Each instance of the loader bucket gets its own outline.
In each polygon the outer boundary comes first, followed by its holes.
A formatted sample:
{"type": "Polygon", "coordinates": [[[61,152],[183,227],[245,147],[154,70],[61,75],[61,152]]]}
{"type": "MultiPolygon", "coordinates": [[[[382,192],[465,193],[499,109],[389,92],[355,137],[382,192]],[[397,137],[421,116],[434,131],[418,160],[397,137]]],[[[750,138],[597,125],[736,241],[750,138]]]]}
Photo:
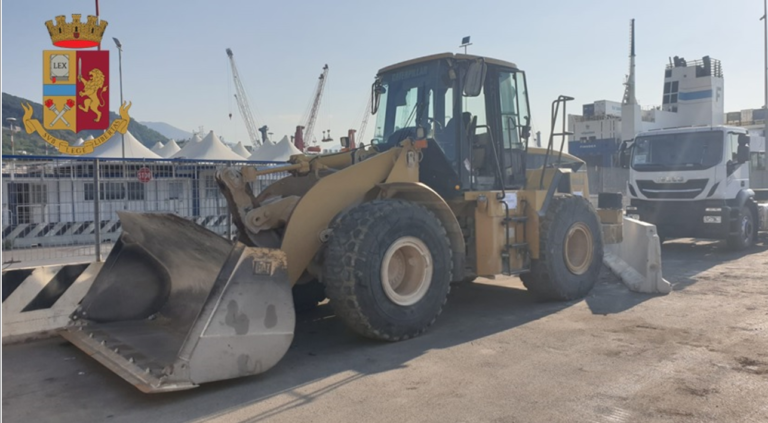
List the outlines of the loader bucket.
{"type": "Polygon", "coordinates": [[[292,342],[295,320],[290,284],[288,280],[285,254],[280,250],[248,247],[239,243],[233,244],[220,236],[176,215],[118,212],[124,232],[110,253],[92,286],[73,315],[71,324],[62,332],[62,336],[142,391],[150,393],[189,389],[206,382],[262,373],[277,364],[292,342]]]}

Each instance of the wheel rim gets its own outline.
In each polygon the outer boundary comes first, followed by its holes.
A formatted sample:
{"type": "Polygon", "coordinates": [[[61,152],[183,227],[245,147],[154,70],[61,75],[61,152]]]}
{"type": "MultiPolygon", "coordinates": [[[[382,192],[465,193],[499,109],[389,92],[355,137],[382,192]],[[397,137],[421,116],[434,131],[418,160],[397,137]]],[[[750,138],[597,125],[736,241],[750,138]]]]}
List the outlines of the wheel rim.
{"type": "Polygon", "coordinates": [[[743,239],[745,244],[747,244],[751,241],[753,230],[751,215],[748,213],[742,216],[741,224],[742,234],[743,239]]]}
{"type": "Polygon", "coordinates": [[[402,237],[397,240],[389,247],[384,256],[381,269],[381,282],[385,293],[390,300],[396,304],[403,306],[413,305],[423,298],[430,286],[433,272],[433,263],[430,251],[423,241],[414,237],[402,237]]]}
{"type": "Polygon", "coordinates": [[[584,222],[576,222],[571,227],[565,237],[564,253],[566,266],[570,272],[576,275],[580,275],[586,273],[592,262],[593,256],[593,240],[591,232],[584,222]]]}

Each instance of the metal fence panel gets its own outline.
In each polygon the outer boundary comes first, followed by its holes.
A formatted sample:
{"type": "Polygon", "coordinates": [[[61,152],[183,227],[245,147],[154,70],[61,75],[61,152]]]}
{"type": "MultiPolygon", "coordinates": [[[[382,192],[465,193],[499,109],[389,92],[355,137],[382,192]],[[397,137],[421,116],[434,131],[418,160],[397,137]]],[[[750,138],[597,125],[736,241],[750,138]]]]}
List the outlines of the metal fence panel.
{"type": "MultiPolygon", "coordinates": [[[[234,232],[226,202],[215,180],[215,171],[226,166],[246,166],[269,167],[284,164],[277,162],[240,162],[175,160],[97,159],[70,157],[3,156],[2,172],[3,266],[49,264],[76,260],[89,261],[98,256],[104,258],[121,233],[117,211],[156,212],[173,213],[192,220],[221,235],[231,237],[234,232]]],[[[271,183],[286,175],[281,173],[262,176],[252,187],[255,195],[271,183]]]]}

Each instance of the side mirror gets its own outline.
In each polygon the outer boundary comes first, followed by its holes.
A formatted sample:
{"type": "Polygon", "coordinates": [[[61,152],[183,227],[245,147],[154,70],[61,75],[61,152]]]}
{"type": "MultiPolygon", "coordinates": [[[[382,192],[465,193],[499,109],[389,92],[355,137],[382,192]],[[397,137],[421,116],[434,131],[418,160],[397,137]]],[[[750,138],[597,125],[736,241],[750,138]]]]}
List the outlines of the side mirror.
{"type": "Polygon", "coordinates": [[[748,162],[750,158],[750,149],[748,145],[739,145],[737,151],[737,160],[740,164],[748,162]]]}
{"type": "Polygon", "coordinates": [[[480,59],[473,62],[468,66],[463,83],[463,95],[466,97],[476,97],[481,94],[485,79],[487,70],[487,66],[484,60],[480,59]]]}
{"type": "Polygon", "coordinates": [[[525,125],[522,126],[521,137],[522,139],[526,139],[526,140],[530,137],[531,131],[530,120],[530,116],[525,116],[525,125]]]}
{"type": "Polygon", "coordinates": [[[625,169],[629,168],[631,151],[631,147],[627,141],[624,141],[621,146],[619,153],[619,166],[625,169]]]}
{"type": "Polygon", "coordinates": [[[386,93],[386,87],[382,86],[380,81],[378,80],[372,85],[371,100],[371,114],[376,114],[378,110],[380,102],[380,98],[381,94],[386,93]]]}
{"type": "Polygon", "coordinates": [[[737,162],[741,164],[741,163],[745,163],[749,161],[750,157],[750,150],[749,141],[750,139],[748,135],[744,134],[739,134],[738,139],[737,158],[737,162]]]}

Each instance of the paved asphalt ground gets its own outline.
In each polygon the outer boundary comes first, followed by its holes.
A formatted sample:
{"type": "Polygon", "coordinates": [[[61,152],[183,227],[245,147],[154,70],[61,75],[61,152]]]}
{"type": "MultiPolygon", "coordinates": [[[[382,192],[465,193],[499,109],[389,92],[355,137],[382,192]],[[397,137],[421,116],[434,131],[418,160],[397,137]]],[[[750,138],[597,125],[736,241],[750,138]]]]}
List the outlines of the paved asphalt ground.
{"type": "Polygon", "coordinates": [[[427,334],[414,340],[391,344],[367,341],[349,333],[326,306],[300,316],[294,345],[280,364],[262,376],[209,384],[191,391],[153,395],[143,394],[61,339],[56,338],[3,348],[3,419],[8,422],[339,422],[740,422],[768,423],[768,238],[747,253],[729,253],[718,243],[684,240],[663,245],[664,276],[674,284],[674,292],[666,297],[631,293],[606,271],[592,294],[582,301],[562,304],[534,303],[517,278],[506,278],[455,287],[441,318],[427,334]]]}

